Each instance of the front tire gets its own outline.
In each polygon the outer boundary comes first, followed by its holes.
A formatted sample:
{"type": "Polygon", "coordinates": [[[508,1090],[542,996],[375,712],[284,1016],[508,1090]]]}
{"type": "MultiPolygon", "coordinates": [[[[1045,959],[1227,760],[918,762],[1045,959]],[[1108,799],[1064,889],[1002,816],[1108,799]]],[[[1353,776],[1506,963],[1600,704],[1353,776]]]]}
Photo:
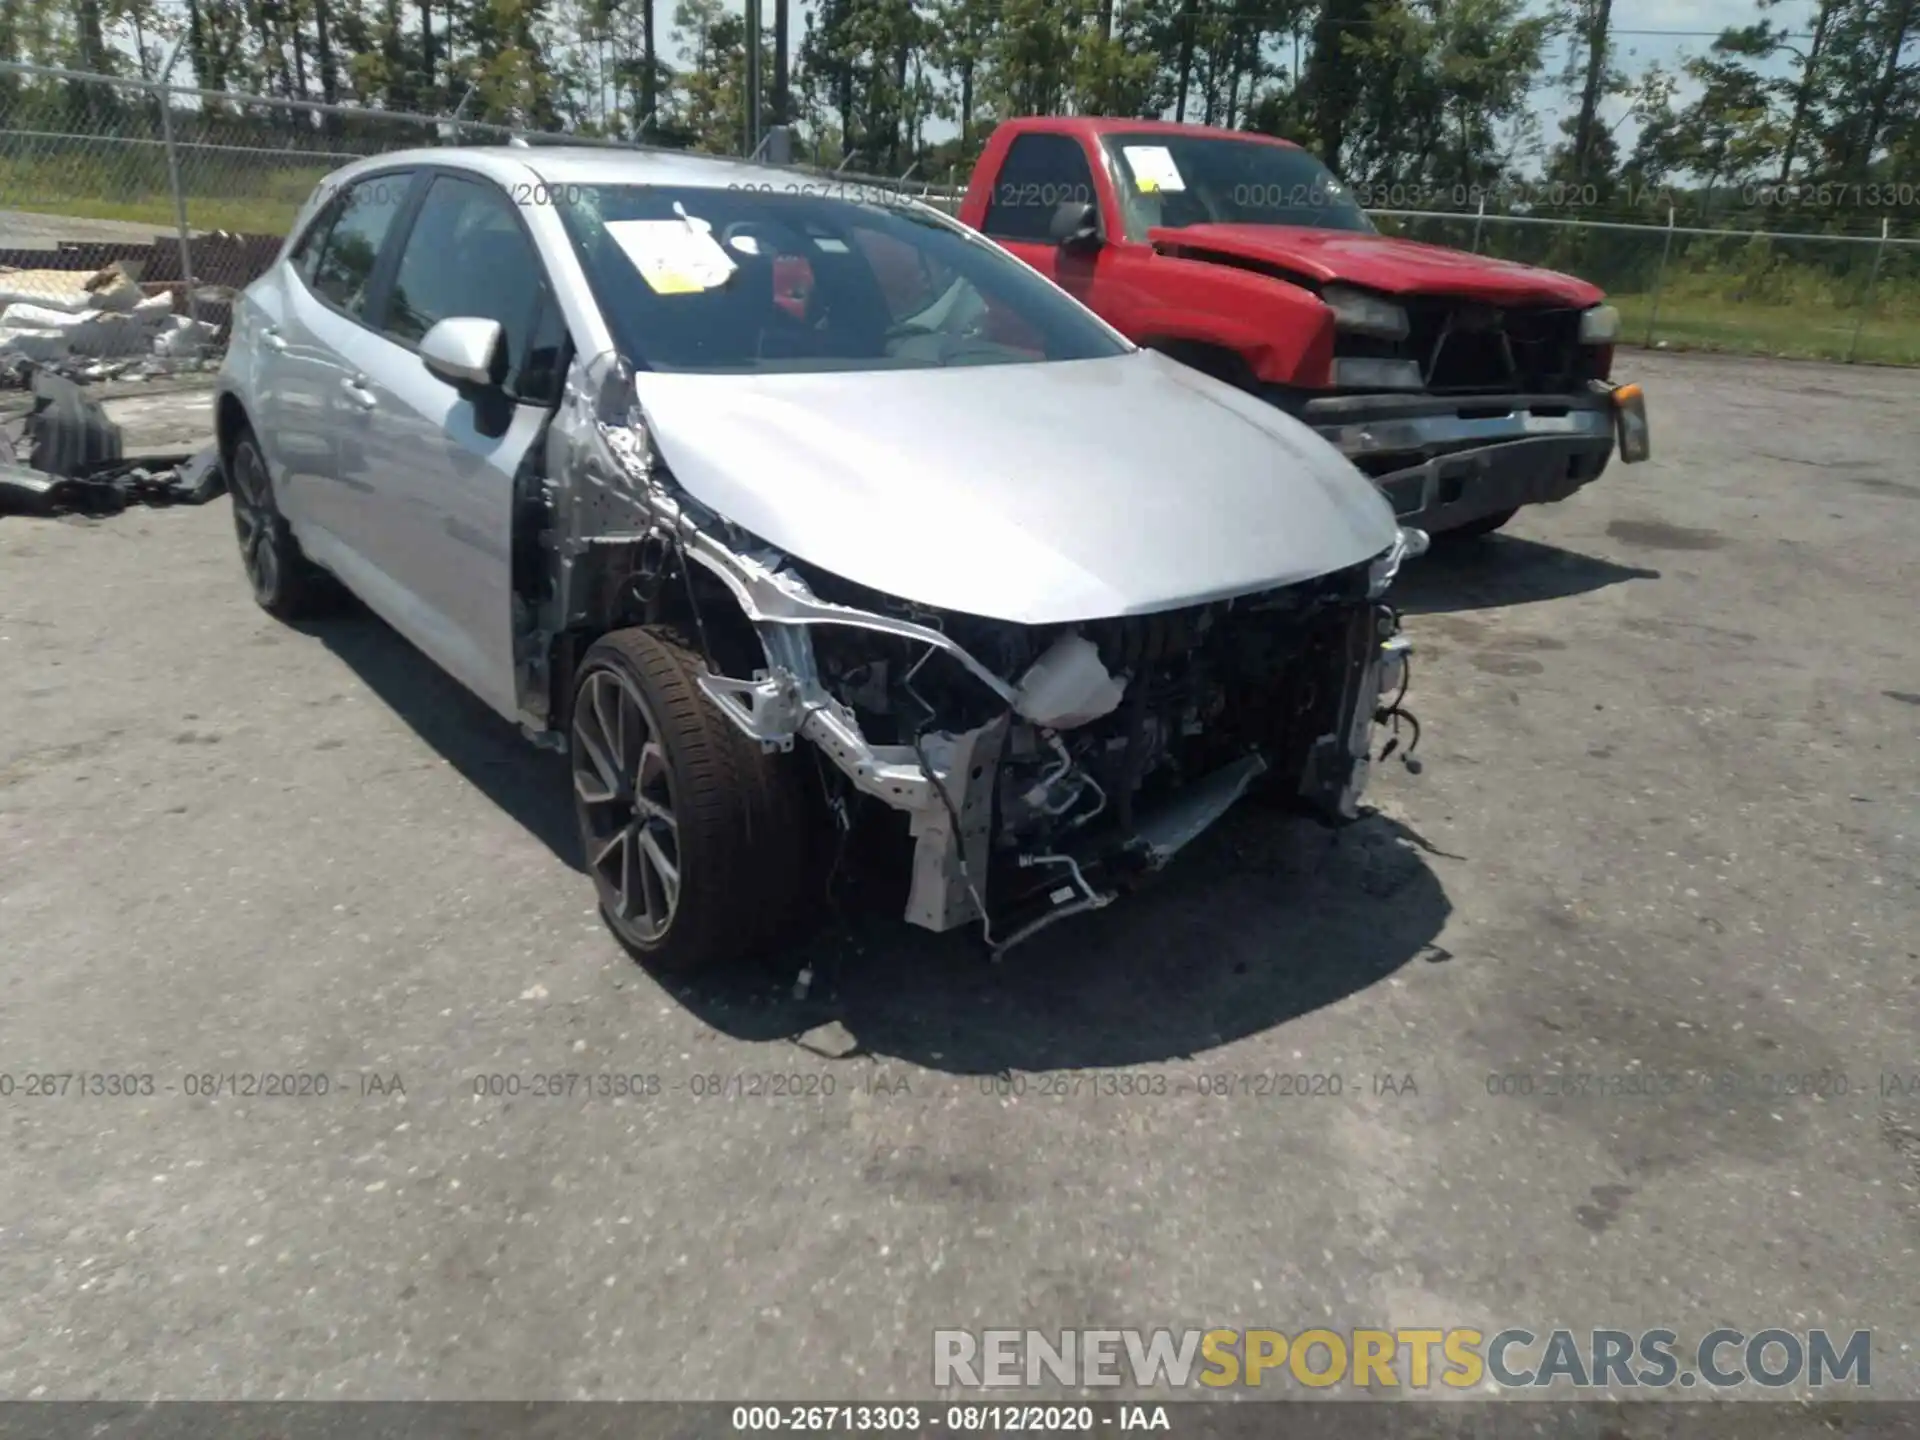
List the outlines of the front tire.
{"type": "Polygon", "coordinates": [[[238,436],[226,461],[226,476],[243,566],[258,605],[282,621],[295,621],[327,612],[340,597],[329,576],[306,558],[275,500],[264,456],[251,430],[238,436]]]}
{"type": "Polygon", "coordinates": [[[697,687],[702,662],[685,648],[654,630],[632,629],[610,633],[588,648],[578,669],[569,729],[571,777],[586,864],[598,891],[603,916],[617,938],[638,958],[664,972],[687,973],[736,961],[788,932],[799,914],[805,869],[804,792],[794,756],[765,752],[718,711],[697,687]]]}

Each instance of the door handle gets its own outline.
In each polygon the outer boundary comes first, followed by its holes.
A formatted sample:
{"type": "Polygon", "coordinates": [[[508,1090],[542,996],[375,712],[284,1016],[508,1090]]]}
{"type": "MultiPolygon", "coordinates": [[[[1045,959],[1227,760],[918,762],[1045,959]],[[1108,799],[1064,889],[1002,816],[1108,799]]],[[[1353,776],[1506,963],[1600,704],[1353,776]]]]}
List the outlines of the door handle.
{"type": "Polygon", "coordinates": [[[359,374],[341,378],[341,387],[353,402],[361,408],[367,410],[374,408],[377,403],[376,396],[365,388],[366,376],[359,374]]]}
{"type": "Polygon", "coordinates": [[[288,349],[288,342],[281,336],[277,327],[270,325],[261,328],[261,342],[276,352],[283,352],[288,349]]]}

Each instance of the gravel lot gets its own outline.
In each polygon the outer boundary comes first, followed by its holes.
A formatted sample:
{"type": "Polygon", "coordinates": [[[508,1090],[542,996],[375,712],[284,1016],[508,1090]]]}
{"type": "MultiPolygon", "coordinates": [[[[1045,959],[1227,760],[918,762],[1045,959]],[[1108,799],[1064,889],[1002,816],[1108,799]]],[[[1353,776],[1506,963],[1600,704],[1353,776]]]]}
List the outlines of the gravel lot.
{"type": "MultiPolygon", "coordinates": [[[[577,857],[561,772],[368,617],[288,630],[248,599],[224,503],[93,522],[0,519],[0,1060],[16,1088],[0,1105],[0,1397],[926,1397],[936,1326],[1377,1326],[1874,1327],[1876,1393],[1920,1398],[1920,906],[1920,476],[1920,375],[1637,354],[1623,368],[1648,385],[1659,455],[1475,548],[1423,561],[1405,582],[1425,773],[1380,772],[1377,815],[1334,840],[1251,811],[1232,816],[1151,893],[1066,927],[990,969],[967,944],[863,920],[816,941],[813,995],[792,999],[792,966],[690,991],[648,977],[602,931],[577,857]],[[657,1075],[652,1099],[477,1098],[476,1076],[657,1075]],[[190,1076],[324,1074],[327,1097],[205,1099],[190,1076]],[[25,1096],[33,1072],[153,1075],[153,1096],[25,1096]],[[1259,1096],[1266,1074],[1340,1076],[1339,1097],[1259,1096]],[[1676,1094],[1621,1094],[1609,1076],[1721,1076],[1676,1094]],[[779,1074],[832,1095],[731,1094],[730,1079],[779,1074]],[[1825,1074],[1824,1097],[1783,1096],[1769,1076],[1825,1074]],[[1556,1073],[1594,1077],[1584,1098],[1543,1096],[1556,1073]],[[1147,1078],[1128,1096],[1089,1083],[1099,1073],[1147,1078]]],[[[130,421],[134,444],[191,414],[163,396],[130,421]]]]}

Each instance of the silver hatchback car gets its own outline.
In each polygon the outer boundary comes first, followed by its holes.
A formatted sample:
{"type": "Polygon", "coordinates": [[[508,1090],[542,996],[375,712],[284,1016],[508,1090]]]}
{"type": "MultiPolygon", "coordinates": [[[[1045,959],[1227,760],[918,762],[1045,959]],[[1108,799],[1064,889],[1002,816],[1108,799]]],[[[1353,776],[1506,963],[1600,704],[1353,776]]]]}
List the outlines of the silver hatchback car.
{"type": "Polygon", "coordinates": [[[905,918],[935,931],[975,924],[996,951],[1067,915],[1105,905],[1256,787],[1336,822],[1355,816],[1378,723],[1399,723],[1406,661],[1386,588],[1423,536],[1399,529],[1379,492],[1327,443],[1271,406],[1129,342],[1022,262],[934,210],[836,180],[691,156],[525,147],[407,152],[357,162],[323,182],[272,268],[241,298],[217,400],[218,434],[244,566],[260,605],[281,618],[312,612],[341,584],[499,713],[568,756],[585,858],[611,929],[640,956],[670,969],[714,963],[792,936],[862,834],[894,846],[905,918]]]}

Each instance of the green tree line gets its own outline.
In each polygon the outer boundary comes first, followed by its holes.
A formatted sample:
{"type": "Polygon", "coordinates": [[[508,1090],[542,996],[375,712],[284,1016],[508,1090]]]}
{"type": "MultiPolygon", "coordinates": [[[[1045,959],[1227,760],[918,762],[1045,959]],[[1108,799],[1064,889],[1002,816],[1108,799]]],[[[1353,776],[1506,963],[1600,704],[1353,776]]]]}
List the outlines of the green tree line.
{"type": "MultiPolygon", "coordinates": [[[[963,175],[993,122],[1017,114],[1075,113],[1159,116],[1286,135],[1312,147],[1351,183],[1414,208],[1508,209],[1516,202],[1664,218],[1665,206],[1774,229],[1789,211],[1807,228],[1864,228],[1899,210],[1920,218],[1920,0],[1757,0],[1751,20],[1669,64],[1636,65],[1610,0],[820,0],[796,16],[790,0],[763,0],[765,122],[793,124],[803,153],[828,164],[937,180],[963,175]],[[1542,98],[1559,91],[1561,121],[1542,125],[1542,98]]],[[[719,0],[6,0],[0,7],[0,58],[149,76],[173,39],[185,45],[178,77],[210,89],[436,114],[736,153],[743,148],[747,37],[743,14],[719,0]]],[[[0,72],[0,106],[55,98],[46,82],[0,72]]],[[[97,94],[66,99],[98,109],[97,94]]]]}

